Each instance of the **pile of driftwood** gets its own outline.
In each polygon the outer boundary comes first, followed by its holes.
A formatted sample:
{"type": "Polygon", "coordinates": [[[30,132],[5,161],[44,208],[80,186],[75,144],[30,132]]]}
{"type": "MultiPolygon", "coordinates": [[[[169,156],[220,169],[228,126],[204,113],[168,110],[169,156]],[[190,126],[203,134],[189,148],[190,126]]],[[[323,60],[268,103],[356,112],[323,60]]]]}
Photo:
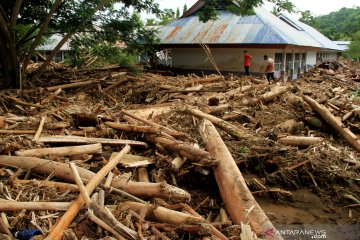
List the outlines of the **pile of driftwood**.
{"type": "Polygon", "coordinates": [[[359,156],[360,148],[359,131],[360,106],[359,85],[356,80],[359,70],[343,62],[336,70],[315,68],[298,80],[268,84],[265,80],[253,77],[221,76],[217,75],[201,77],[194,75],[175,77],[167,77],[150,73],[137,76],[115,68],[83,72],[54,72],[46,79],[52,79],[41,88],[20,91],[2,91],[0,99],[0,213],[0,231],[9,239],[13,239],[15,232],[24,229],[38,229],[38,235],[34,239],[181,239],[258,239],[273,233],[273,239],[282,239],[272,222],[254,198],[255,194],[270,194],[274,198],[291,198],[293,186],[307,186],[337,197],[334,202],[350,206],[357,222],[360,216],[356,208],[360,201],[352,185],[338,182],[339,178],[356,180],[360,166],[359,156]],[[239,169],[258,175],[250,179],[245,179],[239,169]],[[302,173],[304,168],[308,174],[295,177],[294,172],[302,173]]]}

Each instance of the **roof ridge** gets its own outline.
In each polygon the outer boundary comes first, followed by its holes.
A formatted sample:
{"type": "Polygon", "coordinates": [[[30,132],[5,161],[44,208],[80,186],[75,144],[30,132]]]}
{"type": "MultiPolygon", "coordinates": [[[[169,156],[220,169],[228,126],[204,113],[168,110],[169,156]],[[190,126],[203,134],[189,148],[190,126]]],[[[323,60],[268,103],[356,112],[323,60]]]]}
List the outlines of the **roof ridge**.
{"type": "Polygon", "coordinates": [[[273,29],[270,24],[267,24],[261,17],[261,15],[260,17],[256,11],[256,17],[260,19],[260,20],[264,25],[265,26],[275,35],[278,39],[279,40],[285,43],[287,43],[287,41],[276,32],[274,28],[273,29]],[[270,25],[271,26],[267,26],[269,25],[270,25]]]}

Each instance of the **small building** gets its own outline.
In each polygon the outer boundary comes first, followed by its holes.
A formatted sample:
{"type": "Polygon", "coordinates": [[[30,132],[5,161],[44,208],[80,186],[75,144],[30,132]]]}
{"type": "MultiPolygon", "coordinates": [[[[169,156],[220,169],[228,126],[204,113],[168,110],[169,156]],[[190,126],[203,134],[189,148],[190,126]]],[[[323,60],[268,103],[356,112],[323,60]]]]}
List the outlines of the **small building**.
{"type": "Polygon", "coordinates": [[[224,73],[240,73],[244,72],[243,61],[243,51],[247,50],[253,58],[250,71],[253,75],[261,73],[263,62],[263,58],[265,54],[274,59],[276,69],[275,76],[296,79],[309,66],[315,65],[318,59],[336,60],[342,49],[315,29],[303,23],[284,15],[276,16],[261,7],[255,8],[255,15],[239,16],[225,10],[224,2],[218,6],[218,19],[214,21],[200,22],[197,12],[204,7],[205,1],[199,0],[180,18],[163,26],[158,29],[159,48],[171,50],[173,67],[189,72],[213,72],[214,69],[200,45],[202,43],[208,46],[220,70],[224,73]]]}
{"type": "MultiPolygon", "coordinates": [[[[45,58],[46,58],[50,55],[52,51],[63,38],[64,37],[58,34],[55,34],[48,38],[47,40],[44,44],[37,47],[36,50],[39,53],[45,58]]],[[[56,62],[60,62],[64,61],[66,57],[66,53],[71,50],[70,45],[70,41],[66,41],[60,49],[56,55],[53,60],[56,62]]],[[[37,54],[34,59],[37,63],[40,59],[40,58],[37,54]]]]}

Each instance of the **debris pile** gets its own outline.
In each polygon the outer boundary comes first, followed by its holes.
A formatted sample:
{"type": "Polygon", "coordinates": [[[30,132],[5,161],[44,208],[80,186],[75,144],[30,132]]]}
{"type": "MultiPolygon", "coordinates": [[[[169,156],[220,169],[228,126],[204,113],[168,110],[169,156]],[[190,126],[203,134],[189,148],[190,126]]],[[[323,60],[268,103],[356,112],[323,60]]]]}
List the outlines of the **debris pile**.
{"type": "MultiPolygon", "coordinates": [[[[255,239],[265,237],[269,230],[275,230],[279,224],[307,224],[311,223],[356,224],[360,221],[359,203],[360,135],[360,110],[359,69],[345,62],[337,62],[337,68],[313,68],[297,80],[269,84],[261,78],[216,75],[200,77],[195,75],[181,76],[163,76],[151,73],[136,75],[115,67],[87,71],[53,70],[41,82],[42,88],[18,91],[2,90],[0,100],[0,231],[10,240],[18,230],[32,229],[36,239],[77,239],[202,239],[255,239]],[[303,217],[292,218],[288,215],[282,215],[281,209],[288,207],[306,212],[303,217]],[[318,215],[310,209],[316,205],[306,197],[301,197],[304,192],[321,202],[318,215]]],[[[283,239],[275,234],[273,239],[283,239]]]]}

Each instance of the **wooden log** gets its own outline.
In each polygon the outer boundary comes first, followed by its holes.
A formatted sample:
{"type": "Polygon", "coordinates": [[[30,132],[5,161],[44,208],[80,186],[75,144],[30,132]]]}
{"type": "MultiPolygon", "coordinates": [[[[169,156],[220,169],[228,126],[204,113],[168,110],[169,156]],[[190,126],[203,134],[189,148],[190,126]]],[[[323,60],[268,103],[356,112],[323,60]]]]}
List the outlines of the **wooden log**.
{"type": "Polygon", "coordinates": [[[308,146],[312,145],[317,144],[323,141],[323,138],[319,137],[315,137],[297,136],[286,136],[288,137],[281,138],[277,141],[280,143],[285,145],[300,146],[308,146]]]}
{"type": "Polygon", "coordinates": [[[155,123],[148,120],[142,118],[138,116],[127,111],[122,110],[121,112],[126,115],[139,121],[145,123],[158,129],[162,132],[164,132],[172,136],[180,137],[189,138],[189,135],[185,133],[180,132],[155,123]]]}
{"type": "Polygon", "coordinates": [[[41,137],[39,138],[39,142],[48,143],[59,143],[80,144],[91,144],[100,143],[104,145],[115,145],[113,146],[120,145],[124,145],[128,144],[129,145],[143,147],[147,147],[147,145],[145,142],[128,140],[117,139],[99,138],[90,138],[78,136],[47,136],[45,137],[41,137]]]}
{"type": "Polygon", "coordinates": [[[9,211],[20,211],[24,210],[35,211],[65,211],[70,207],[71,203],[72,202],[26,202],[6,201],[0,201],[0,211],[6,212],[9,211]]]}
{"type": "Polygon", "coordinates": [[[43,106],[38,104],[36,104],[25,102],[17,98],[9,96],[3,95],[3,97],[13,101],[18,104],[31,107],[39,108],[43,108],[43,106]]]}
{"type": "MultiPolygon", "coordinates": [[[[236,163],[216,129],[210,121],[204,120],[199,127],[199,131],[205,144],[206,150],[213,154],[219,161],[219,165],[213,168],[216,181],[218,185],[221,197],[224,203],[226,209],[231,219],[235,224],[239,224],[242,222],[249,222],[254,231],[258,234],[263,234],[270,229],[276,229],[273,225],[252,195],[246,184],[246,183],[236,163]],[[254,209],[248,213],[248,209],[254,209]]],[[[276,235],[273,239],[282,239],[281,235],[276,235]]]]}
{"type": "Polygon", "coordinates": [[[66,191],[75,192],[79,192],[78,188],[75,184],[71,184],[67,183],[50,181],[38,180],[26,180],[14,179],[13,181],[12,179],[12,184],[17,185],[32,184],[37,185],[43,187],[47,187],[59,189],[65,192],[66,191]]]}
{"type": "Polygon", "coordinates": [[[38,128],[33,139],[33,141],[38,141],[39,138],[42,132],[43,128],[44,125],[46,121],[46,117],[42,117],[40,121],[39,127],[38,128]]]}
{"type": "MultiPolygon", "coordinates": [[[[152,126],[142,126],[127,124],[118,123],[114,122],[105,122],[105,126],[106,125],[114,129],[120,130],[123,131],[131,132],[148,133],[152,133],[156,134],[161,133],[160,129],[156,128],[152,126]]],[[[181,137],[184,135],[182,134],[168,134],[175,137],[181,137]]],[[[169,132],[172,133],[174,132],[169,132]]]]}
{"type": "Polygon", "coordinates": [[[315,111],[332,127],[351,145],[358,151],[360,152],[360,141],[358,137],[354,134],[342,123],[340,119],[338,119],[333,115],[331,113],[327,108],[321,105],[311,98],[307,96],[303,95],[302,97],[305,102],[315,111]]]}
{"type": "MultiPolygon", "coordinates": [[[[0,233],[3,233],[8,235],[10,237],[7,239],[14,239],[14,238],[9,228],[11,226],[9,226],[7,221],[5,222],[1,217],[0,219],[0,233]]],[[[1,239],[3,239],[2,237],[1,239]]]]}
{"type": "Polygon", "coordinates": [[[81,87],[97,83],[100,81],[98,80],[88,80],[90,81],[85,81],[72,83],[60,85],[49,87],[47,87],[48,92],[49,91],[53,91],[56,90],[60,88],[63,89],[67,89],[72,88],[81,87]]]}
{"type": "Polygon", "coordinates": [[[84,154],[98,154],[102,153],[102,146],[99,142],[94,144],[87,145],[73,146],[65,147],[43,148],[33,149],[29,150],[25,150],[15,151],[15,155],[20,156],[38,157],[49,156],[72,156],[84,154]]]}
{"type": "Polygon", "coordinates": [[[8,135],[12,134],[16,135],[31,134],[35,134],[36,132],[36,130],[7,130],[3,129],[5,130],[0,130],[0,134],[10,134],[8,135]]]}
{"type": "Polygon", "coordinates": [[[266,93],[261,95],[260,99],[265,102],[271,101],[272,100],[281,95],[285,93],[291,89],[291,87],[287,86],[276,86],[270,91],[266,93]]]}
{"type": "Polygon", "coordinates": [[[106,223],[94,215],[92,211],[88,211],[87,213],[87,217],[92,221],[102,228],[113,234],[118,240],[127,240],[123,237],[118,233],[110,226],[106,223]]]}
{"type": "MultiPolygon", "coordinates": [[[[51,231],[50,229],[49,235],[45,238],[48,240],[61,240],[63,235],[64,230],[69,226],[82,207],[83,207],[84,201],[83,197],[80,194],[77,199],[73,202],[69,208],[57,223],[51,231]]],[[[130,151],[130,147],[131,146],[127,145],[111,160],[87,183],[86,187],[86,191],[90,196],[95,189],[102,181],[105,176],[114,168],[115,168],[119,161],[124,155],[130,151]]],[[[72,177],[73,179],[73,174],[70,174],[72,177]]]]}
{"type": "Polygon", "coordinates": [[[166,208],[153,205],[149,204],[145,204],[136,202],[127,201],[127,202],[120,203],[117,208],[120,208],[124,206],[127,206],[132,210],[139,213],[140,212],[146,212],[145,220],[146,219],[147,219],[165,223],[176,224],[195,224],[204,223],[203,219],[199,217],[195,217],[189,214],[184,213],[182,212],[171,210],[166,208]]]}
{"type": "Polygon", "coordinates": [[[195,84],[202,84],[215,82],[220,81],[221,81],[224,79],[220,76],[213,76],[215,77],[211,77],[199,79],[189,81],[184,83],[183,85],[186,86],[191,86],[195,84]]]}
{"type": "Polygon", "coordinates": [[[166,149],[170,150],[188,159],[203,165],[209,166],[216,165],[217,161],[213,159],[211,155],[207,152],[201,149],[196,148],[193,146],[184,142],[152,134],[150,134],[145,136],[145,139],[156,144],[159,144],[166,149]]]}
{"type": "Polygon", "coordinates": [[[90,206],[95,215],[101,219],[115,230],[121,235],[125,237],[127,239],[133,239],[133,240],[137,239],[137,233],[131,229],[127,227],[118,221],[112,214],[112,213],[94,202],[91,202],[90,206]]]}
{"type": "MultiPolygon", "coordinates": [[[[186,202],[190,200],[190,194],[182,189],[163,183],[157,183],[135,182],[131,181],[127,178],[118,177],[113,180],[111,184],[112,187],[120,189],[128,193],[136,196],[157,197],[167,199],[172,199],[173,201],[186,202]]],[[[74,179],[69,168],[68,164],[59,162],[51,161],[33,157],[12,156],[0,155],[0,165],[16,167],[24,169],[32,169],[34,172],[47,175],[52,174],[60,178],[70,182],[74,182],[74,179]]],[[[79,174],[84,182],[89,182],[90,179],[94,178],[95,173],[83,168],[78,167],[79,174]]]]}
{"type": "Polygon", "coordinates": [[[235,137],[241,139],[246,139],[252,141],[256,141],[260,140],[259,138],[249,133],[245,130],[243,130],[234,125],[231,124],[221,119],[193,108],[191,107],[187,107],[187,111],[194,115],[195,116],[200,118],[204,118],[210,121],[217,126],[226,132],[235,137]]]}
{"type": "Polygon", "coordinates": [[[141,167],[137,169],[138,177],[138,181],[141,182],[150,182],[148,172],[146,167],[141,167]]]}
{"type": "Polygon", "coordinates": [[[171,166],[172,164],[172,169],[177,170],[179,170],[181,166],[185,163],[186,160],[187,159],[180,156],[176,156],[172,161],[171,166]]]}
{"type": "Polygon", "coordinates": [[[102,91],[107,92],[108,92],[113,89],[131,80],[132,79],[128,79],[128,78],[126,79],[122,79],[118,81],[107,87],[102,91]]]}

